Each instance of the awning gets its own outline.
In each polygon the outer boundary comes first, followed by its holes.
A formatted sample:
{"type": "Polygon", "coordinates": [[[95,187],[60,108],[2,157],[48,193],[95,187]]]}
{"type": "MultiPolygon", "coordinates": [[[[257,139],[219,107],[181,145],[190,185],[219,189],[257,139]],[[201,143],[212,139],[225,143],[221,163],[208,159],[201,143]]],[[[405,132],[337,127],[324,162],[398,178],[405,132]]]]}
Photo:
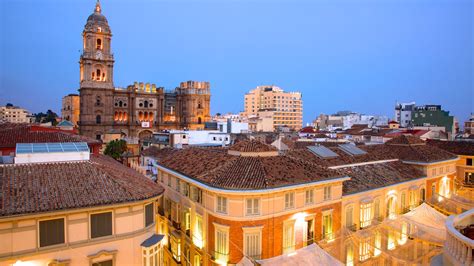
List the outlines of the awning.
{"type": "Polygon", "coordinates": [[[157,234],[153,234],[152,236],[145,240],[141,243],[141,246],[147,248],[157,244],[158,243],[164,238],[164,235],[157,234]]]}
{"type": "Polygon", "coordinates": [[[291,253],[267,259],[261,260],[257,260],[258,263],[263,266],[270,265],[288,266],[307,265],[332,265],[343,266],[343,264],[317,245],[316,244],[312,244],[308,246],[297,250],[291,253]]]}

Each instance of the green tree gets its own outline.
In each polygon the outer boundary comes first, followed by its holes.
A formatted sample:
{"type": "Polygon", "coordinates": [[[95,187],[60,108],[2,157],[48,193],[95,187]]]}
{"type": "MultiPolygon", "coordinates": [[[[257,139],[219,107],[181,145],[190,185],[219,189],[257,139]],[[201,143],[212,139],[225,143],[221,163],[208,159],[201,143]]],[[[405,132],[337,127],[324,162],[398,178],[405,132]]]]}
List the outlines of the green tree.
{"type": "Polygon", "coordinates": [[[127,151],[126,141],[124,140],[115,140],[108,142],[104,151],[104,154],[109,156],[115,159],[115,160],[119,160],[122,154],[127,151]]]}
{"type": "Polygon", "coordinates": [[[56,120],[58,116],[56,113],[49,109],[46,113],[41,112],[36,114],[35,115],[35,121],[38,123],[46,123],[51,122],[53,126],[57,125],[57,120],[56,120]]]}

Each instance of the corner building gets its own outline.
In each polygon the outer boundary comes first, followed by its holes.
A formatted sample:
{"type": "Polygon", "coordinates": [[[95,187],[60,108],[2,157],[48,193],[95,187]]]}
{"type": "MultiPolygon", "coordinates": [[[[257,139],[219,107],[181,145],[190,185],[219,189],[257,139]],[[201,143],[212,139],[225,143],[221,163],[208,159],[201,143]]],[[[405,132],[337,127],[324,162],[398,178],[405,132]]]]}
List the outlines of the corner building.
{"type": "Polygon", "coordinates": [[[115,87],[113,81],[114,55],[111,49],[112,33],[106,18],[102,13],[101,6],[98,1],[93,13],[88,18],[83,33],[83,52],[80,58],[80,118],[79,125],[81,134],[98,139],[102,139],[104,134],[111,130],[120,130],[123,136],[137,139],[148,137],[155,131],[166,129],[196,129],[204,127],[204,122],[210,121],[210,87],[209,82],[203,82],[191,81],[183,82],[175,90],[167,92],[163,87],[158,87],[154,84],[137,82],[124,88],[115,87]]]}

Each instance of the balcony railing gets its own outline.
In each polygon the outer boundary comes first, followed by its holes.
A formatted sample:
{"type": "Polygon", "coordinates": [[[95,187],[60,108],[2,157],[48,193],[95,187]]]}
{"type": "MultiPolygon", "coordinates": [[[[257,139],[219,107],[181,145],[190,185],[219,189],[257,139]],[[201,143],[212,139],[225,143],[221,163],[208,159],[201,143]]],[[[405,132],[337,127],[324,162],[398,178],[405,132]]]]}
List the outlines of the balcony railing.
{"type": "Polygon", "coordinates": [[[465,228],[470,228],[474,222],[474,208],[468,211],[456,216],[452,215],[447,219],[446,224],[447,233],[446,237],[446,241],[444,247],[444,258],[445,262],[454,265],[473,265],[474,247],[474,240],[462,234],[460,230],[465,230],[465,228]]]}

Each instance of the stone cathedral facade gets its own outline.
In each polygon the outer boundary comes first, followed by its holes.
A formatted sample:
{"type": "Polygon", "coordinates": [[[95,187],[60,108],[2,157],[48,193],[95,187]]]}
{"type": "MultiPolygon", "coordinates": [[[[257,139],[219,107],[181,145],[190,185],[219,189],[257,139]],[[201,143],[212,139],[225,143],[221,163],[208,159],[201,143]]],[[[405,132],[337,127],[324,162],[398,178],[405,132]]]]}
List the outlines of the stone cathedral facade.
{"type": "Polygon", "coordinates": [[[126,137],[143,139],[157,131],[173,129],[198,129],[204,127],[204,122],[210,121],[210,87],[209,82],[203,82],[193,81],[181,82],[180,86],[171,91],[165,91],[163,87],[158,87],[154,84],[137,82],[124,88],[116,88],[113,81],[114,55],[111,49],[112,33],[106,18],[102,13],[101,6],[97,1],[93,14],[88,17],[83,33],[83,52],[80,58],[80,115],[79,128],[81,134],[101,140],[105,134],[112,131],[119,131],[126,137]]]}

